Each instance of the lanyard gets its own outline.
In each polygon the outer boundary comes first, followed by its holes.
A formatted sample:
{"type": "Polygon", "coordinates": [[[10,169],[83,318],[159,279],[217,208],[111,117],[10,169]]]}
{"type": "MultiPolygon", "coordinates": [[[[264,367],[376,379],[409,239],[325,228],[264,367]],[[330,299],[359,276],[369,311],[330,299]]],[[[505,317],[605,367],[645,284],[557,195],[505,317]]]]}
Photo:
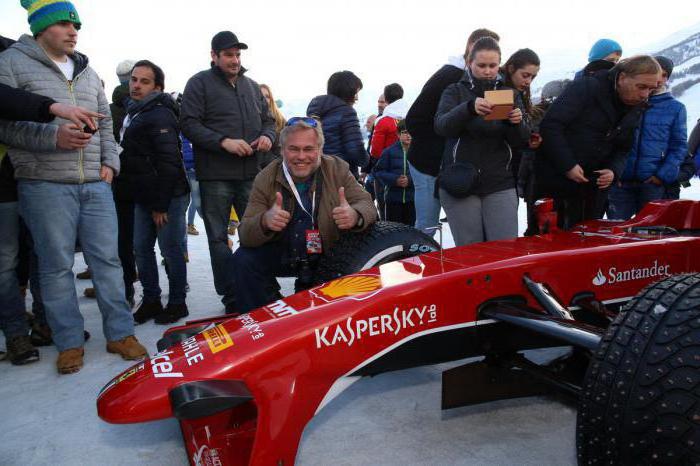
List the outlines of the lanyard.
{"type": "Polygon", "coordinates": [[[312,197],[312,201],[311,212],[307,211],[301,199],[295,184],[293,181],[286,165],[286,163],[282,162],[283,171],[286,179],[300,207],[306,214],[310,216],[312,223],[312,229],[315,229],[315,220],[313,214],[315,209],[316,191],[315,189],[312,197]]]}

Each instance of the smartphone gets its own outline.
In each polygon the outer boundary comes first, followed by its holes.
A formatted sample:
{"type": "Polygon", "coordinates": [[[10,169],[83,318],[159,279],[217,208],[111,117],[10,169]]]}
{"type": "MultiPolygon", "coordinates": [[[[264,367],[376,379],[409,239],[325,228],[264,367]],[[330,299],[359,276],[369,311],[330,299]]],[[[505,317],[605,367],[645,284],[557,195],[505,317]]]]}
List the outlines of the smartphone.
{"type": "Polygon", "coordinates": [[[82,130],[84,133],[95,134],[97,130],[98,129],[93,129],[91,128],[87,125],[85,125],[82,130]]]}

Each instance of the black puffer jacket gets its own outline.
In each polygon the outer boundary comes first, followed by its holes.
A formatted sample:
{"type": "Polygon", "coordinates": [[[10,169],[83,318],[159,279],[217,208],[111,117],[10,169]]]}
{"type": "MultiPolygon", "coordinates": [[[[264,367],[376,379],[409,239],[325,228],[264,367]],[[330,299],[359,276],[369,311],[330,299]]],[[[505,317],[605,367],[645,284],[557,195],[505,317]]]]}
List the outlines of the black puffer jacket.
{"type": "MultiPolygon", "coordinates": [[[[487,81],[474,79],[467,70],[462,79],[457,83],[449,85],[443,93],[435,117],[435,130],[438,135],[456,140],[454,144],[448,143],[444,152],[441,170],[448,166],[456,155],[457,161],[468,161],[475,165],[479,171],[479,180],[473,194],[488,194],[516,187],[511,169],[512,149],[526,147],[529,137],[530,131],[524,119],[519,125],[512,124],[507,120],[488,121],[475,113],[474,106],[476,98],[484,96],[484,91],[495,89],[499,90],[506,89],[500,81],[487,81]]],[[[518,98],[515,104],[522,105],[518,98]]]]}
{"type": "Polygon", "coordinates": [[[435,133],[434,126],[435,115],[442,94],[448,85],[456,83],[460,80],[464,73],[464,69],[447,63],[429,78],[406,115],[406,125],[412,139],[407,156],[411,164],[422,173],[432,176],[438,175],[445,146],[445,138],[435,133]]]}
{"type": "Polygon", "coordinates": [[[334,95],[323,95],[313,98],[307,109],[307,115],[321,118],[325,142],[323,150],[325,154],[338,156],[349,164],[351,172],[357,177],[357,169],[365,167],[369,161],[369,155],[364,146],[357,114],[353,107],[334,95]]]}
{"type": "Polygon", "coordinates": [[[146,206],[152,211],[167,212],[171,199],[189,193],[189,188],[179,143],[179,130],[176,113],[176,104],[168,94],[154,93],[129,108],[130,122],[124,133],[121,145],[124,149],[121,155],[122,163],[121,180],[128,182],[133,190],[135,202],[146,206]]]}
{"type": "Polygon", "coordinates": [[[562,94],[549,108],[540,126],[540,130],[543,141],[536,158],[536,173],[539,195],[553,195],[557,197],[577,196],[579,192],[579,185],[565,177],[565,173],[577,164],[582,167],[587,177],[592,177],[594,170],[609,169],[613,171],[617,180],[625,168],[627,155],[631,148],[635,132],[646,104],[633,107],[625,106],[620,100],[615,89],[618,72],[615,68],[609,71],[600,71],[591,76],[585,76],[572,82],[566,88],[562,94]]]}

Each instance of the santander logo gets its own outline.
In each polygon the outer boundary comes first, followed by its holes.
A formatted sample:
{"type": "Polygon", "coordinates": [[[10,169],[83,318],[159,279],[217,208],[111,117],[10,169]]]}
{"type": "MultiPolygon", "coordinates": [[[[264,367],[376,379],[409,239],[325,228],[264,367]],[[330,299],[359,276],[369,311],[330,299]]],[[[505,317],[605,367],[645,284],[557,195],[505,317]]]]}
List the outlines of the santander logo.
{"type": "Polygon", "coordinates": [[[606,274],[600,268],[596,275],[592,280],[593,285],[600,286],[607,284],[612,284],[637,280],[644,279],[668,276],[671,274],[669,264],[659,264],[659,260],[654,260],[654,262],[648,266],[644,267],[633,267],[626,269],[619,269],[613,266],[608,269],[606,274]]]}
{"type": "Polygon", "coordinates": [[[605,284],[607,280],[603,274],[601,269],[599,269],[598,272],[594,278],[593,277],[592,283],[597,286],[601,286],[605,284]]]}

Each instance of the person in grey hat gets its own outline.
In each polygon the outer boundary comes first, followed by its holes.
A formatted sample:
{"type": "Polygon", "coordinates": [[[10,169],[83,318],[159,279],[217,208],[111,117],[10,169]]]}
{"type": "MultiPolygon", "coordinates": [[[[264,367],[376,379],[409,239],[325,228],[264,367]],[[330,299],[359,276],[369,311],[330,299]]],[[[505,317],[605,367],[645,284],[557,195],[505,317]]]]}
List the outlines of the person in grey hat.
{"type": "MultiPolygon", "coordinates": [[[[678,184],[680,167],[688,153],[687,138],[687,118],[685,106],[670,94],[667,83],[673,70],[673,62],[665,56],[654,57],[661,67],[661,78],[656,89],[649,99],[649,108],[645,113],[640,126],[635,133],[634,143],[627,159],[625,168],[620,178],[611,188],[609,195],[608,218],[625,220],[630,218],[641,210],[647,202],[667,198],[667,187],[678,184]]],[[[677,198],[681,187],[677,186],[677,194],[673,197],[677,198]]]]}
{"type": "Polygon", "coordinates": [[[216,34],[211,41],[211,68],[193,75],[187,83],[183,95],[181,110],[182,133],[191,141],[194,153],[196,176],[200,183],[201,205],[208,241],[216,291],[221,296],[227,311],[232,311],[236,308],[234,286],[228,265],[232,254],[227,243],[228,239],[227,231],[231,207],[235,207],[239,219],[243,217],[254,179],[259,171],[258,159],[261,153],[270,151],[275,137],[275,121],[269,111],[268,105],[260,90],[258,83],[246,76],[246,70],[241,64],[241,52],[249,47],[232,32],[223,31],[216,34]]]}

